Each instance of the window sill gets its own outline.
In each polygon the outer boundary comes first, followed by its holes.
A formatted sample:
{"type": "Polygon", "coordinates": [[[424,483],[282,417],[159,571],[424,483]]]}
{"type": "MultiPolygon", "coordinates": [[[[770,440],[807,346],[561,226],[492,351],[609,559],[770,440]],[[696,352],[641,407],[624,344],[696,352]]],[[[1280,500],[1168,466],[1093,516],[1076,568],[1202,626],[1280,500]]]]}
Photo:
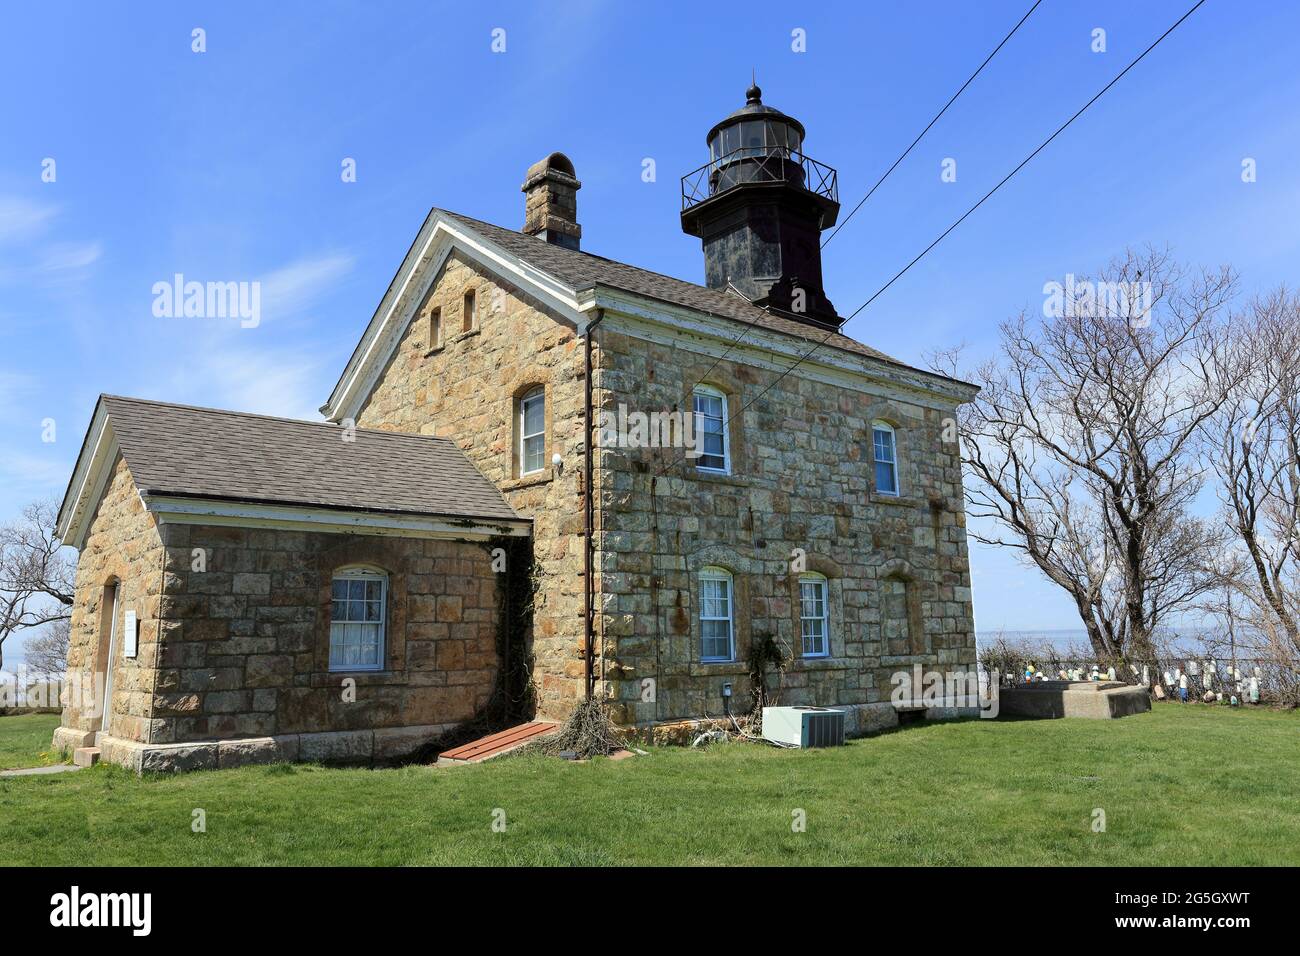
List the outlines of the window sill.
{"type": "Polygon", "coordinates": [[[692,661],[689,666],[689,673],[691,677],[730,675],[744,675],[748,673],[748,666],[745,662],[731,661],[717,661],[713,662],[699,661],[692,661]]]}
{"type": "Polygon", "coordinates": [[[843,670],[852,669],[859,665],[848,659],[822,656],[823,657],[796,657],[789,662],[789,666],[802,670],[814,671],[829,670],[843,670]]]}
{"type": "Polygon", "coordinates": [[[890,495],[884,495],[872,492],[869,503],[904,508],[918,508],[923,506],[927,503],[922,499],[913,497],[890,495]]]}
{"type": "Polygon", "coordinates": [[[446,345],[444,344],[440,344],[427,349],[424,353],[424,357],[429,357],[445,351],[446,345]]]}
{"type": "Polygon", "coordinates": [[[450,343],[454,344],[474,337],[480,335],[481,329],[475,326],[475,328],[457,333],[450,339],[450,343]]]}
{"type": "Polygon", "coordinates": [[[554,479],[553,467],[547,467],[541,471],[505,481],[501,486],[503,491],[509,491],[550,483],[554,479]]]}
{"type": "Polygon", "coordinates": [[[408,683],[408,677],[404,672],[391,669],[384,670],[344,670],[316,672],[311,674],[311,687],[335,687],[343,679],[353,679],[358,686],[382,686],[408,683]]]}
{"type": "Polygon", "coordinates": [[[701,470],[688,463],[686,470],[680,473],[680,477],[689,480],[695,480],[738,487],[747,487],[751,484],[748,480],[738,477],[734,472],[726,473],[701,470]]]}

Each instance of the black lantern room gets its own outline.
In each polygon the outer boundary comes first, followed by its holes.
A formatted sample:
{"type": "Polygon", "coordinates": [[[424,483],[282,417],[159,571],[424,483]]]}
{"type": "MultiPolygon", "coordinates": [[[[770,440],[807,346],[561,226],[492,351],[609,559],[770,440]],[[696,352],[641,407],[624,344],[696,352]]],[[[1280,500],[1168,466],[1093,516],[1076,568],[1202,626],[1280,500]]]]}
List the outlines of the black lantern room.
{"type": "Polygon", "coordinates": [[[706,259],[706,283],[711,288],[736,291],[754,303],[819,326],[836,328],[841,323],[823,288],[820,251],[821,231],[835,224],[839,209],[835,170],[807,157],[802,151],[805,129],[799,121],[761,102],[761,91],[756,85],[747,90],[746,105],[715,125],[707,136],[711,162],[683,178],[682,230],[701,239],[706,259]]]}

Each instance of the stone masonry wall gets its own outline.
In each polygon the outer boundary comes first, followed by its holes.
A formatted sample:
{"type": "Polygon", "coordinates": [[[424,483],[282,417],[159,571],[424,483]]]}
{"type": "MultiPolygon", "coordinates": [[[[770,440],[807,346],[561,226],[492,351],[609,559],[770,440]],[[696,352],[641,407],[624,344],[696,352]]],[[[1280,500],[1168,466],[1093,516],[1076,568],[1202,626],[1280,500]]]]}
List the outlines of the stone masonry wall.
{"type": "Polygon", "coordinates": [[[656,473],[682,454],[679,449],[602,449],[598,459],[600,625],[609,690],[625,723],[644,723],[721,714],[723,681],[733,683],[735,709],[747,709],[749,642],[759,635],[770,634],[793,660],[781,682],[781,704],[863,704],[889,715],[892,674],[916,663],[945,670],[973,666],[975,650],[958,447],[941,439],[945,420],[955,417],[951,409],[923,407],[901,390],[883,385],[875,397],[790,374],[760,398],[777,373],[704,356],[626,336],[607,326],[598,331],[597,396],[602,409],[690,410],[692,386],[701,379],[728,394],[732,475],[699,473],[692,460],[679,461],[650,487],[656,473]],[[736,662],[700,663],[698,570],[709,565],[724,567],[734,575],[736,662]],[[806,552],[808,568],[829,578],[831,657],[801,660],[797,579],[790,566],[795,548],[806,552]],[[875,493],[871,421],[884,419],[896,428],[901,498],[875,493]],[[654,679],[653,700],[645,700],[644,678],[654,679]]]}
{"type": "MultiPolygon", "coordinates": [[[[149,743],[160,743],[411,727],[448,727],[471,718],[489,702],[498,670],[499,576],[492,572],[488,545],[445,540],[165,524],[167,589],[161,603],[162,648],[149,743]],[[379,672],[329,671],[330,586],[335,570],[359,566],[383,570],[388,576],[385,667],[379,672]],[[345,700],[344,678],[355,680],[355,700],[345,700]]],[[[302,752],[301,759],[345,759],[370,753],[349,754],[347,736],[321,737],[322,746],[342,747],[345,752],[302,752]]]]}
{"type": "Polygon", "coordinates": [[[119,456],[78,558],[69,640],[68,672],[71,691],[65,700],[57,747],[85,746],[95,731],[103,729],[112,735],[139,742],[148,739],[159,630],[158,615],[163,579],[163,546],[154,517],[145,510],[124,460],[119,456]],[[115,663],[109,726],[100,728],[100,684],[94,676],[104,671],[109,622],[106,585],[118,582],[115,663]],[[121,652],[126,611],[135,610],[138,620],[138,655],[132,660],[121,652]]]}
{"type": "Polygon", "coordinates": [[[487,478],[497,484],[516,511],[534,520],[533,542],[537,587],[534,603],[532,645],[534,678],[541,717],[562,717],[583,693],[582,626],[582,479],[583,353],[573,328],[547,313],[519,290],[489,276],[470,261],[454,253],[437,276],[392,359],[356,419],[360,427],[414,432],[452,438],[487,478]],[[546,467],[541,473],[519,477],[516,401],[537,384],[546,387],[546,467]],[[478,322],[467,331],[464,314],[466,291],[474,291],[478,322]],[[432,316],[439,309],[441,337],[434,339],[432,316]],[[554,453],[562,455],[564,466],[558,471],[549,464],[554,453]]]}

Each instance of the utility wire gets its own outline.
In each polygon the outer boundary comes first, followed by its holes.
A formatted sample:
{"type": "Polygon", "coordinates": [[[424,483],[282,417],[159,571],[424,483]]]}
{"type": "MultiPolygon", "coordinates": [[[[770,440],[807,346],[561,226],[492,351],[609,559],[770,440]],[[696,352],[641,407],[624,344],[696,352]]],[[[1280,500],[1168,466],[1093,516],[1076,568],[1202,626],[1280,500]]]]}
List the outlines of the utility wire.
{"type": "Polygon", "coordinates": [[[959,89],[954,94],[921,132],[876,182],[844,219],[835,228],[821,245],[823,249],[860,209],[877,189],[882,184],[958,98],[962,94],[1037,8],[1043,0],[1037,0],[959,89]]]}
{"type": "MultiPolygon", "coordinates": [[[[965,82],[946,103],[850,212],[836,227],[821,245],[823,249],[867,201],[876,190],[912,150],[968,87],[1043,1],[1036,0],[1029,9],[965,82]]],[[[747,326],[740,333],[714,361],[696,386],[702,383],[747,335],[752,329],[747,326]]]]}
{"type": "MultiPolygon", "coordinates": [[[[890,287],[1035,157],[1162,42],[1207,1],[1199,0],[1096,94],[958,219],[844,320],[845,324],[858,314],[890,287]]],[[[778,376],[763,390],[740,409],[740,416],[828,341],[836,332],[831,331],[778,376]]],[[[659,471],[660,475],[685,458],[684,454],[659,471]]]]}

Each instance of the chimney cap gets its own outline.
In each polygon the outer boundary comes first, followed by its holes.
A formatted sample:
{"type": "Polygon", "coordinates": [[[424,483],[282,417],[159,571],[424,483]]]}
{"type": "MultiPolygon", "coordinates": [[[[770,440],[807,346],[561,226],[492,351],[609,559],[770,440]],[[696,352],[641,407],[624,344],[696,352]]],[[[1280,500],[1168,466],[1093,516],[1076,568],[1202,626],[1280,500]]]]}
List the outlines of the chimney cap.
{"type": "Polygon", "coordinates": [[[576,178],[575,168],[571,160],[563,153],[556,151],[529,167],[521,190],[526,192],[542,180],[548,178],[557,179],[576,188],[580,188],[581,184],[576,178]]]}

